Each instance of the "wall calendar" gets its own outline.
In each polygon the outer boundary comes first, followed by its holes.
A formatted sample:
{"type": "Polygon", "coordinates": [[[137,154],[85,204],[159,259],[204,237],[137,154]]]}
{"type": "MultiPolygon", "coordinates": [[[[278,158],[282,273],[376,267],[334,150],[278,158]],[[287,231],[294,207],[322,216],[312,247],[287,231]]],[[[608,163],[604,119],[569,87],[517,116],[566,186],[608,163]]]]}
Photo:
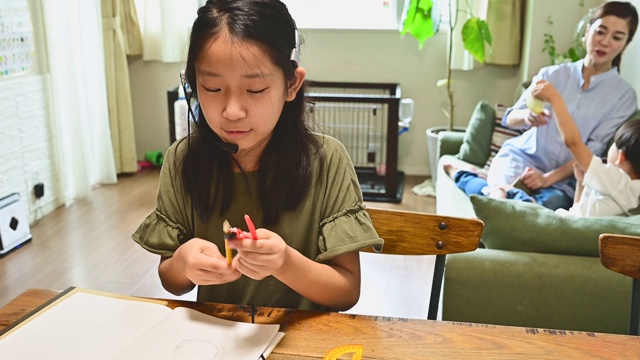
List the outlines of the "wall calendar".
{"type": "Polygon", "coordinates": [[[34,48],[33,29],[30,16],[29,6],[27,0],[0,0],[0,79],[28,73],[33,70],[34,56],[34,48]]]}

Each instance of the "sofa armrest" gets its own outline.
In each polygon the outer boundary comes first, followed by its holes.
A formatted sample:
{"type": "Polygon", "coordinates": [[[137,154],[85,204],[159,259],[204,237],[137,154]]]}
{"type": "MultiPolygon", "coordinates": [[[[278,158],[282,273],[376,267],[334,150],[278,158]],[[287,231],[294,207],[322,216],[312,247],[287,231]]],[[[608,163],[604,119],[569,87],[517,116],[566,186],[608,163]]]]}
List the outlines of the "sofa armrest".
{"type": "Polygon", "coordinates": [[[627,332],[631,292],[631,279],[607,269],[600,264],[599,258],[576,256],[544,254],[485,249],[479,249],[469,253],[447,255],[444,275],[442,320],[540,328],[602,332],[623,334],[627,332]]]}
{"type": "Polygon", "coordinates": [[[463,191],[458,188],[453,180],[444,170],[444,164],[451,164],[458,168],[469,168],[473,165],[464,162],[451,155],[444,155],[439,159],[437,173],[437,181],[435,185],[436,191],[436,213],[442,215],[469,218],[476,218],[470,199],[463,191]]]}
{"type": "Polygon", "coordinates": [[[448,131],[442,131],[438,133],[437,158],[439,159],[444,155],[456,155],[459,151],[462,144],[465,133],[464,132],[448,131]]]}

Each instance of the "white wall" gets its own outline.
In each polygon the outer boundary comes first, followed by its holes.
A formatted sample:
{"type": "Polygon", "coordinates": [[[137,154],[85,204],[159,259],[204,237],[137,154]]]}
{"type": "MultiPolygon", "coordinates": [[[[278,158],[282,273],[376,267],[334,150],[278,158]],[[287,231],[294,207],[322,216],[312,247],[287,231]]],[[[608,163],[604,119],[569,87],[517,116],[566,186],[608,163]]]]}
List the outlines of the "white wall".
{"type": "MultiPolygon", "coordinates": [[[[621,64],[621,74],[635,89],[637,94],[640,95],[640,66],[637,65],[640,63],[640,40],[639,35],[636,31],[634,38],[625,51],[624,51],[621,64]]],[[[627,0],[630,2],[640,11],[640,0],[627,0]]]]}
{"type": "Polygon", "coordinates": [[[604,0],[526,0],[526,13],[523,49],[523,65],[520,70],[520,76],[523,81],[528,80],[537,73],[540,68],[550,64],[548,55],[542,52],[544,45],[544,34],[549,33],[554,36],[557,50],[562,53],[568,50],[571,45],[577,24],[587,11],[602,4],[604,0]],[[546,23],[550,15],[553,22],[551,27],[546,23]],[[584,1],[584,8],[578,5],[584,1]]]}
{"type": "Polygon", "coordinates": [[[35,57],[34,68],[31,74],[0,79],[0,198],[15,192],[19,193],[26,204],[31,222],[43,216],[59,206],[59,182],[57,176],[57,158],[53,141],[51,113],[49,99],[49,82],[44,39],[40,2],[36,0],[29,0],[35,44],[35,57]],[[34,196],[33,187],[38,181],[44,183],[45,195],[37,202],[34,196]]]}
{"type": "Polygon", "coordinates": [[[54,147],[51,134],[50,111],[47,97],[49,92],[46,76],[30,75],[0,81],[0,198],[17,191],[28,206],[31,221],[36,217],[40,217],[57,207],[59,194],[54,147]],[[38,182],[43,182],[46,194],[37,203],[33,193],[33,186],[38,182]]]}

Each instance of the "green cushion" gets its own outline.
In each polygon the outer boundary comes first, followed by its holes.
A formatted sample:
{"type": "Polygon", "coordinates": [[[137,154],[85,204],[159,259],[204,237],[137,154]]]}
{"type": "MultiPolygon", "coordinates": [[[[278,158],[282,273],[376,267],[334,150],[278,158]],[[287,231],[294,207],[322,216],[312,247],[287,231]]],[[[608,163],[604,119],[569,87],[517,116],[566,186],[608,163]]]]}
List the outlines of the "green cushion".
{"type": "Polygon", "coordinates": [[[489,156],[491,140],[496,114],[494,107],[489,102],[482,100],[476,106],[466,130],[462,145],[459,152],[456,157],[461,160],[482,167],[486,162],[489,156]]]}
{"type": "Polygon", "coordinates": [[[640,236],[640,214],[628,217],[614,216],[591,218],[560,217],[553,211],[536,204],[510,200],[496,199],[473,195],[471,199],[476,216],[485,223],[482,241],[486,248],[517,251],[571,255],[599,257],[598,240],[600,234],[608,233],[640,236]]]}

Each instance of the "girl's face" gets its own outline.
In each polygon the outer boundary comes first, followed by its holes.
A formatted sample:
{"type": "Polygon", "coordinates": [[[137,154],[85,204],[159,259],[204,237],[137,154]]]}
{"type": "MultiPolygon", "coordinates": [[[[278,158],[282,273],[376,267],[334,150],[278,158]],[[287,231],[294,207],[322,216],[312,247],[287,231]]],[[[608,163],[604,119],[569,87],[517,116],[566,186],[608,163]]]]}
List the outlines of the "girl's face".
{"type": "Polygon", "coordinates": [[[586,32],[586,43],[587,57],[592,59],[594,65],[599,66],[611,67],[614,59],[617,56],[625,49],[627,42],[629,27],[626,20],[610,15],[599,19],[589,26],[586,32]]]}
{"type": "Polygon", "coordinates": [[[293,100],[304,79],[305,71],[299,66],[296,70],[296,78],[292,84],[287,84],[281,69],[272,62],[267,54],[254,44],[233,39],[225,32],[206,44],[195,64],[198,98],[203,112],[211,129],[226,142],[237,144],[239,148],[238,155],[251,153],[258,157],[268,142],[277,123],[285,102],[293,100]]]}

